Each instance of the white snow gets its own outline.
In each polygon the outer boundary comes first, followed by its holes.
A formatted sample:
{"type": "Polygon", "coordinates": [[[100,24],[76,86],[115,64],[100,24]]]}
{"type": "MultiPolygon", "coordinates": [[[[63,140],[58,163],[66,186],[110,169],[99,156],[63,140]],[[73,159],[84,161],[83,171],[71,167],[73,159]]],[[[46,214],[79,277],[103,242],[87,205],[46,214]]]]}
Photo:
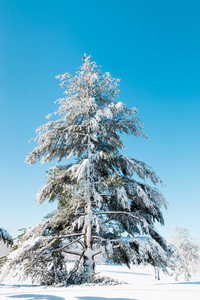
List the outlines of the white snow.
{"type": "Polygon", "coordinates": [[[5,244],[3,240],[0,240],[0,258],[9,254],[10,252],[10,245],[9,247],[6,243],[5,244]]]}
{"type": "Polygon", "coordinates": [[[161,281],[154,280],[154,270],[152,266],[140,267],[132,266],[130,270],[126,266],[112,265],[98,265],[96,271],[102,275],[107,276],[126,282],[126,284],[111,286],[100,286],[96,285],[86,286],[51,287],[32,286],[30,282],[20,282],[12,278],[8,278],[0,288],[0,300],[11,299],[38,300],[131,300],[159,300],[200,300],[200,277],[190,282],[182,282],[184,281],[175,282],[174,277],[165,275],[161,272],[160,273],[161,281]]]}

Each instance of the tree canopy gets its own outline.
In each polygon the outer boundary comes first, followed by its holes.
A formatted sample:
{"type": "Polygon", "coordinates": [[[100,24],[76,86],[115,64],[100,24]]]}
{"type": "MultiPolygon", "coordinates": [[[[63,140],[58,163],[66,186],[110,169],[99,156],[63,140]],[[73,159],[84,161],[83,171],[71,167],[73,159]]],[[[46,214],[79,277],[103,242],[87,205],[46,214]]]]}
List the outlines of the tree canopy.
{"type": "Polygon", "coordinates": [[[124,103],[117,101],[120,79],[112,78],[108,71],[102,75],[100,69],[90,56],[85,55],[81,65],[74,77],[67,73],[55,77],[61,81],[60,85],[64,92],[64,97],[55,101],[59,106],[58,111],[46,117],[51,118],[54,114],[57,119],[48,122],[37,129],[37,136],[35,140],[39,145],[27,155],[26,163],[33,164],[40,160],[42,164],[56,159],[58,163],[48,172],[46,185],[40,189],[36,197],[39,204],[46,200],[58,202],[58,210],[45,221],[42,226],[37,226],[25,233],[18,245],[23,248],[24,240],[35,239],[35,243],[28,244],[25,251],[29,254],[29,262],[26,268],[26,272],[41,272],[42,269],[50,273],[50,263],[43,267],[38,264],[40,256],[44,259],[47,254],[52,258],[56,254],[72,254],[78,257],[76,270],[80,270],[87,277],[95,273],[95,258],[100,254],[108,257],[108,259],[119,263],[125,263],[129,266],[131,262],[138,264],[147,263],[163,268],[166,272],[166,267],[170,265],[170,249],[166,242],[157,231],[154,226],[155,220],[164,225],[162,207],[167,208],[167,204],[162,194],[154,185],[164,184],[151,167],[144,162],[137,159],[128,157],[120,151],[124,148],[122,137],[122,133],[147,138],[142,132],[143,124],[137,116],[138,112],[136,108],[128,108],[124,103]],[[146,178],[150,180],[154,186],[153,187],[145,183],[146,178]],[[64,159],[70,160],[67,164],[64,159]],[[136,180],[139,176],[141,181],[136,180]]]}

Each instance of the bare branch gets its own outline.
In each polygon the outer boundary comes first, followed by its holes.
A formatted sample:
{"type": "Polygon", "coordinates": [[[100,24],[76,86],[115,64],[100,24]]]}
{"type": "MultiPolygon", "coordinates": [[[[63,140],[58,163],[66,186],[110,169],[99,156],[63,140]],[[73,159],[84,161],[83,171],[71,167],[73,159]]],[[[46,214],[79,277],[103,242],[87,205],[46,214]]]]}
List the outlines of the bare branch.
{"type": "Polygon", "coordinates": [[[103,252],[99,250],[100,251],[95,252],[93,255],[93,257],[103,252]]]}
{"type": "Polygon", "coordinates": [[[31,267],[29,267],[25,269],[25,271],[30,270],[34,271],[41,272],[53,273],[54,272],[50,270],[40,269],[35,268],[31,267]]]}
{"type": "Polygon", "coordinates": [[[65,250],[65,248],[81,240],[82,238],[83,237],[79,238],[65,245],[63,245],[63,247],[53,250],[52,252],[65,250]]]}
{"type": "Polygon", "coordinates": [[[78,255],[76,256],[81,256],[82,254],[82,252],[75,251],[71,250],[63,249],[62,251],[67,253],[69,254],[78,255]]]}

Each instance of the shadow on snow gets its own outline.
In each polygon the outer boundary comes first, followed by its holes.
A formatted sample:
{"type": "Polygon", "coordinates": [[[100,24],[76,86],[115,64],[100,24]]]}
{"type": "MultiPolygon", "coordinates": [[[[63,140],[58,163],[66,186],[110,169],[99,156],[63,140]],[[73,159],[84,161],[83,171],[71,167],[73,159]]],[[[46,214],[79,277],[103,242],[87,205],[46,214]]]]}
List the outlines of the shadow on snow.
{"type": "Polygon", "coordinates": [[[157,282],[158,285],[186,285],[184,284],[189,285],[196,285],[194,284],[200,285],[200,281],[193,281],[189,282],[191,281],[187,282],[183,281],[184,282],[175,282],[163,283],[157,282]]]}
{"type": "Polygon", "coordinates": [[[107,270],[103,270],[104,272],[109,273],[120,273],[124,274],[137,275],[148,276],[152,276],[152,274],[144,273],[129,272],[127,271],[128,272],[124,271],[119,271],[107,270]]]}
{"type": "Polygon", "coordinates": [[[5,287],[9,288],[10,286],[10,288],[17,287],[40,287],[40,285],[38,284],[10,284],[12,285],[8,284],[0,284],[0,287],[5,287]]]}
{"type": "Polygon", "coordinates": [[[124,298],[110,298],[98,297],[88,296],[84,296],[82,297],[77,297],[77,300],[137,300],[139,299],[128,298],[130,299],[124,298]]]}
{"type": "Polygon", "coordinates": [[[16,299],[22,299],[24,298],[28,300],[66,300],[62,297],[61,297],[50,295],[44,295],[28,294],[20,294],[22,295],[17,295],[9,296],[9,298],[16,299]]]}
{"type": "Polygon", "coordinates": [[[190,281],[192,282],[188,281],[190,282],[175,282],[171,284],[175,284],[179,285],[184,284],[190,284],[188,285],[193,284],[199,284],[200,286],[200,281],[190,281]]]}
{"type": "MultiPolygon", "coordinates": [[[[22,299],[24,298],[28,300],[65,300],[64,298],[56,296],[48,295],[43,295],[25,294],[20,294],[22,295],[17,295],[9,296],[9,298],[18,299],[22,299]]],[[[138,299],[116,298],[112,298],[98,297],[88,296],[84,296],[82,297],[76,297],[77,300],[138,300],[138,299]]]]}

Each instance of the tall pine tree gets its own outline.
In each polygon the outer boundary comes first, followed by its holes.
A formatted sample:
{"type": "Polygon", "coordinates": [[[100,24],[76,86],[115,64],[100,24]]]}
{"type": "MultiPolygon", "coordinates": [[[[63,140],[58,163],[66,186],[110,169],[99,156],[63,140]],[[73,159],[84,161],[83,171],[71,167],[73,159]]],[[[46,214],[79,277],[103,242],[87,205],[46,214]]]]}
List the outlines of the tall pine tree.
{"type": "MultiPolygon", "coordinates": [[[[95,273],[95,258],[99,254],[107,255],[109,259],[119,263],[125,263],[129,266],[130,262],[138,263],[148,263],[165,269],[169,264],[169,250],[167,244],[154,227],[154,222],[158,220],[163,226],[164,222],[161,207],[167,208],[166,202],[160,191],[156,188],[146,184],[145,180],[149,178],[154,185],[162,184],[161,180],[147,164],[139,160],[131,158],[120,152],[124,147],[120,134],[125,133],[137,137],[141,136],[147,138],[142,132],[143,124],[137,116],[137,108],[129,109],[124,103],[116,101],[119,91],[119,79],[112,78],[108,72],[102,75],[100,70],[90,57],[85,55],[81,66],[74,77],[67,73],[55,77],[61,80],[61,86],[64,90],[64,97],[57,100],[60,108],[53,114],[59,117],[55,121],[51,121],[38,128],[36,140],[39,146],[27,155],[26,162],[32,165],[39,160],[43,163],[57,159],[59,163],[48,172],[46,185],[40,189],[37,195],[37,201],[40,205],[47,198],[50,202],[58,200],[58,211],[46,221],[48,225],[48,233],[44,224],[44,230],[40,227],[41,242],[31,250],[34,254],[28,269],[36,271],[37,267],[33,258],[42,255],[48,249],[49,253],[61,252],[76,255],[78,258],[77,269],[82,265],[83,272],[86,276],[95,273]],[[59,246],[55,249],[50,246],[57,241],[59,246]],[[68,159],[72,158],[71,163],[65,164],[64,158],[68,159]],[[141,178],[142,182],[135,179],[135,175],[141,178]]],[[[51,118],[52,114],[46,117],[51,118]]]]}

